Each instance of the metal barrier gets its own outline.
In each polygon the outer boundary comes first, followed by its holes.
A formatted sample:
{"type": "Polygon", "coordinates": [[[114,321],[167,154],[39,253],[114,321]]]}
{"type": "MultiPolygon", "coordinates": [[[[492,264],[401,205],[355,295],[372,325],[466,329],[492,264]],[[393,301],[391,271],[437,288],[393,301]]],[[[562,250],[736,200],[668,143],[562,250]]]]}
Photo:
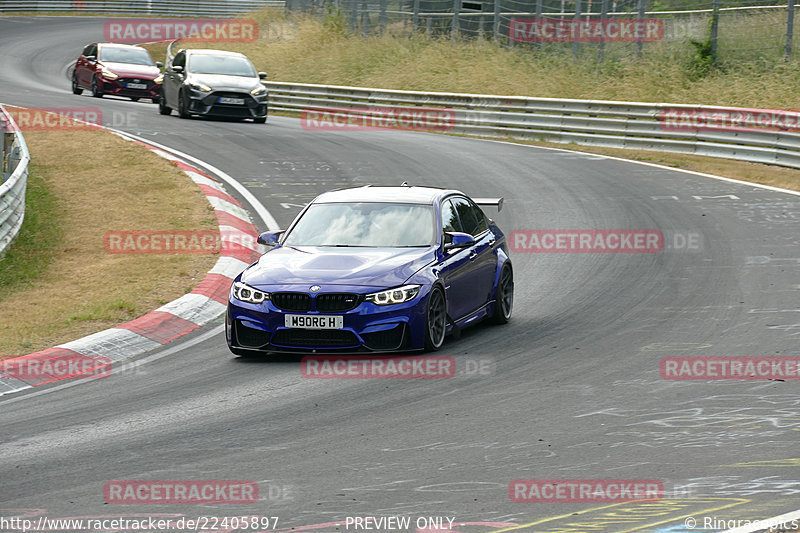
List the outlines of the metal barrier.
{"type": "Polygon", "coordinates": [[[0,152],[0,159],[2,163],[0,171],[0,256],[18,234],[24,218],[26,189],[30,156],[27,146],[21,133],[10,115],[0,105],[0,134],[2,138],[2,148],[0,152]]]}
{"type": "Polygon", "coordinates": [[[331,108],[352,108],[351,115],[375,116],[392,108],[440,108],[452,110],[451,121],[446,130],[450,132],[476,136],[513,138],[630,149],[638,149],[693,154],[800,168],[800,113],[795,112],[671,104],[581,100],[409,91],[277,82],[263,82],[270,90],[270,108],[276,111],[297,113],[308,109],[331,108]]]}
{"type": "Polygon", "coordinates": [[[239,16],[266,7],[284,7],[285,1],[266,0],[100,0],[3,0],[0,4],[0,13],[6,14],[21,13],[47,13],[94,14],[140,16],[205,17],[219,17],[223,18],[239,16]]]}

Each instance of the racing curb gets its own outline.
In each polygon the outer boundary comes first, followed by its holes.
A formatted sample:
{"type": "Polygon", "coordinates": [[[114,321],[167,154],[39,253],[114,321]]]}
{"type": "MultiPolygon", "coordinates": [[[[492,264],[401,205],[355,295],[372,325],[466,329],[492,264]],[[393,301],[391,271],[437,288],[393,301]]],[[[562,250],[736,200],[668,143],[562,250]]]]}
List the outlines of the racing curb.
{"type": "MultiPolygon", "coordinates": [[[[70,363],[83,362],[84,373],[107,374],[108,366],[160,347],[193,331],[224,313],[232,280],[261,254],[253,238],[257,231],[247,212],[237,200],[227,192],[219,181],[179,158],[147,143],[121,135],[125,139],[145,147],[157,155],[170,161],[198,185],[213,208],[217,219],[221,241],[220,257],[196,288],[189,293],[155,310],[124,324],[37,352],[0,361],[0,366],[24,367],[26,361],[35,360],[39,368],[53,368],[59,361],[61,368],[70,363]],[[95,364],[95,368],[88,368],[87,362],[95,364]]],[[[55,371],[49,375],[43,371],[34,378],[12,377],[13,371],[0,373],[0,396],[47,383],[78,377],[81,372],[70,374],[55,371]]]]}

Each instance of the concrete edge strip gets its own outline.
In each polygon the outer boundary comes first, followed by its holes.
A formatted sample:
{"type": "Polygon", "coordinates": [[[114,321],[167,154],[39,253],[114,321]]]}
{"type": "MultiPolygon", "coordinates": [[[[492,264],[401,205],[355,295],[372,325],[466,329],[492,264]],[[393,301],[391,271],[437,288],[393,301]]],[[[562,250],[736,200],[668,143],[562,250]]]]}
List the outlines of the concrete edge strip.
{"type": "MultiPolygon", "coordinates": [[[[222,246],[219,259],[198,285],[189,293],[127,323],[40,351],[14,358],[3,360],[0,376],[0,396],[47,383],[79,377],[91,378],[109,374],[109,366],[164,345],[191,332],[224,313],[231,281],[260,254],[253,237],[258,231],[247,212],[235,198],[226,192],[223,184],[180,157],[166,151],[166,147],[154,145],[110,128],[103,128],[126,140],[144,146],[152,152],[172,162],[198,186],[214,209],[222,246]]],[[[259,202],[253,207],[268,214],[259,202]]],[[[200,160],[190,158],[196,163],[203,164],[200,160]]],[[[226,181],[233,179],[226,175],[226,181]]]]}

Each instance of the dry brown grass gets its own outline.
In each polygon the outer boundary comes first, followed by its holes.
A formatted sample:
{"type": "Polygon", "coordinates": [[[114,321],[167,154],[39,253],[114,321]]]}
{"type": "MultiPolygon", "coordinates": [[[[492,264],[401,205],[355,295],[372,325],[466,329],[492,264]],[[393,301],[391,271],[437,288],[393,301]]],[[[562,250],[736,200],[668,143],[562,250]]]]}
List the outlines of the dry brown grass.
{"type": "Polygon", "coordinates": [[[63,236],[51,256],[42,260],[48,266],[26,285],[0,295],[0,358],[32,352],[131,320],[190,291],[213,265],[217,255],[111,255],[104,250],[103,237],[108,230],[208,230],[217,228],[213,210],[197,186],[173,165],[140,146],[103,131],[24,131],[35,165],[35,171],[55,198],[59,210],[63,236]]]}
{"type": "MultiPolygon", "coordinates": [[[[260,39],[253,43],[190,45],[186,46],[235,50],[247,54],[260,70],[268,72],[271,80],[415,90],[568,98],[683,103],[771,108],[800,108],[800,93],[795,88],[800,74],[800,64],[793,62],[751,60],[731,63],[703,77],[698,77],[688,66],[692,53],[688,45],[653,45],[640,61],[632,57],[596,65],[593,54],[586,53],[586,61],[575,62],[568,53],[537,54],[528,48],[510,49],[501,44],[483,40],[453,42],[449,37],[440,39],[392,34],[364,37],[347,33],[338,25],[301,17],[287,19],[273,10],[266,10],[253,15],[261,24],[260,39]]],[[[166,45],[149,46],[157,60],[163,59],[166,45]]]]}

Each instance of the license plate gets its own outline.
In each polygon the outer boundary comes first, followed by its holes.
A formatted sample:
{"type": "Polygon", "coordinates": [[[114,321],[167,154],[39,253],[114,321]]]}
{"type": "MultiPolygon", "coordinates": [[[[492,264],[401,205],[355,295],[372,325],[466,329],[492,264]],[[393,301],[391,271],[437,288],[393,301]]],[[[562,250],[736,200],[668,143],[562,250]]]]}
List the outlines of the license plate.
{"type": "Polygon", "coordinates": [[[243,105],[245,102],[243,98],[220,97],[219,96],[218,102],[222,104],[226,104],[243,105]]]}
{"type": "Polygon", "coordinates": [[[146,84],[136,83],[127,83],[127,88],[132,89],[147,89],[147,85],[146,84]]]}
{"type": "Polygon", "coordinates": [[[343,328],[343,316],[325,315],[295,315],[287,314],[285,317],[285,326],[290,328],[311,329],[339,329],[343,328]]]}

